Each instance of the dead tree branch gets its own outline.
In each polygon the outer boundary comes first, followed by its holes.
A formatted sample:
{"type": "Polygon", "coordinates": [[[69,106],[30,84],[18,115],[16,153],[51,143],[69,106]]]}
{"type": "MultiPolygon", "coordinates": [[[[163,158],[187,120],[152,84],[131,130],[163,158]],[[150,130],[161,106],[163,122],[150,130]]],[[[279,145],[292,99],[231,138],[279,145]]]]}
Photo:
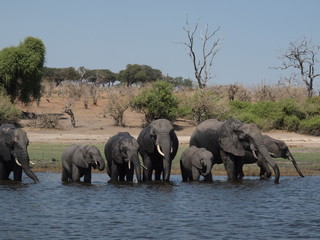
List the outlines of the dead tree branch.
{"type": "Polygon", "coordinates": [[[197,47],[195,46],[195,42],[196,34],[198,29],[199,23],[197,22],[194,27],[191,27],[187,18],[186,22],[186,26],[183,27],[183,29],[187,34],[188,42],[180,42],[187,47],[187,52],[192,62],[198,84],[200,89],[206,87],[208,81],[212,78],[211,75],[212,68],[214,63],[214,59],[216,55],[220,49],[221,41],[222,43],[222,38],[216,39],[218,40],[213,40],[217,33],[220,29],[220,27],[216,29],[213,33],[209,33],[209,28],[207,24],[203,35],[200,34],[201,46],[201,54],[196,52],[197,47]]]}

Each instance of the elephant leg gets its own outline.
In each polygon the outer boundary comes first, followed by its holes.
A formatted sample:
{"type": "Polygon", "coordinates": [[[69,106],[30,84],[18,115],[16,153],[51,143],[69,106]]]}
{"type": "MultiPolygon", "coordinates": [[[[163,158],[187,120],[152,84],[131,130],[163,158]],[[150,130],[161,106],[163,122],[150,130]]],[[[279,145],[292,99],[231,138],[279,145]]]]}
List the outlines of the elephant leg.
{"type": "Polygon", "coordinates": [[[244,175],[245,177],[243,170],[243,163],[242,163],[237,166],[239,166],[237,170],[238,176],[239,179],[243,179],[244,175]]]}
{"type": "Polygon", "coordinates": [[[63,182],[67,182],[71,180],[72,179],[71,176],[72,178],[71,174],[67,169],[63,168],[62,171],[62,180],[63,182]]]}
{"type": "Polygon", "coordinates": [[[199,181],[200,177],[200,174],[198,169],[194,167],[192,169],[192,180],[195,181],[199,181]]]}
{"type": "Polygon", "coordinates": [[[79,170],[77,166],[73,164],[72,167],[72,181],[75,182],[80,182],[81,175],[79,170]]]}
{"type": "Polygon", "coordinates": [[[91,169],[87,171],[84,176],[84,182],[87,183],[91,183],[92,173],[91,174],[91,169]]]}
{"type": "Polygon", "coordinates": [[[22,181],[22,168],[19,166],[14,166],[13,172],[14,176],[14,181],[22,181]]]}
{"type": "Polygon", "coordinates": [[[189,175],[184,171],[186,170],[181,170],[182,181],[188,181],[189,175]]]}
{"type": "Polygon", "coordinates": [[[134,182],[133,181],[134,170],[132,166],[131,169],[127,169],[126,176],[126,181],[130,182],[134,182]]]}
{"type": "Polygon", "coordinates": [[[8,180],[8,179],[10,172],[10,170],[9,172],[5,164],[0,162],[0,180],[8,180]]]}
{"type": "Polygon", "coordinates": [[[143,171],[143,181],[151,181],[152,179],[152,174],[153,168],[152,163],[150,158],[146,153],[143,158],[143,163],[144,165],[147,169],[144,168],[143,171]]]}
{"type": "Polygon", "coordinates": [[[160,181],[161,179],[161,175],[162,171],[159,169],[155,169],[155,179],[156,181],[160,181]]]}
{"type": "Polygon", "coordinates": [[[119,181],[125,181],[126,174],[126,170],[125,167],[121,166],[121,168],[117,170],[120,172],[118,172],[119,174],[119,181]]]}
{"type": "Polygon", "coordinates": [[[111,181],[118,181],[119,173],[119,172],[118,168],[116,164],[112,164],[111,168],[110,172],[111,171],[110,175],[111,181]]]}
{"type": "Polygon", "coordinates": [[[223,161],[224,166],[227,173],[228,180],[233,181],[237,180],[237,174],[238,176],[237,170],[235,164],[233,160],[230,156],[230,155],[221,150],[220,153],[221,157],[223,161]]]}

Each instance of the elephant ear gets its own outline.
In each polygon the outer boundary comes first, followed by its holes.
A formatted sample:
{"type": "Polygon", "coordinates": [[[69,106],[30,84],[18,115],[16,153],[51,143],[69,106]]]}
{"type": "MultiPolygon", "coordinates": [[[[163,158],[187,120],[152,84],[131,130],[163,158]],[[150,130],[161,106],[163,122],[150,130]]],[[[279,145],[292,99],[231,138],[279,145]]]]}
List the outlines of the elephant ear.
{"type": "Polygon", "coordinates": [[[193,153],[191,157],[192,157],[191,161],[192,165],[198,169],[202,169],[203,167],[201,163],[202,158],[201,155],[203,151],[202,150],[198,150],[193,153]]]}
{"type": "Polygon", "coordinates": [[[73,163],[77,166],[83,168],[88,168],[89,166],[87,159],[86,161],[87,150],[87,146],[79,146],[74,153],[73,158],[73,163]]]}
{"type": "Polygon", "coordinates": [[[141,142],[140,140],[139,145],[141,145],[142,149],[143,149],[149,153],[153,153],[154,151],[154,147],[155,143],[152,137],[151,137],[153,132],[153,128],[149,125],[143,129],[141,133],[141,142]]]}
{"type": "Polygon", "coordinates": [[[226,122],[223,126],[222,124],[221,129],[219,137],[219,144],[223,151],[229,153],[230,153],[236,156],[244,156],[245,154],[245,150],[241,144],[239,138],[239,133],[237,133],[239,128],[239,124],[240,123],[231,121],[232,122],[226,122]]]}
{"type": "Polygon", "coordinates": [[[0,139],[0,158],[4,160],[5,161],[10,161],[11,159],[11,154],[9,150],[11,148],[7,146],[6,143],[4,133],[0,133],[1,134],[0,139]]]}
{"type": "Polygon", "coordinates": [[[123,145],[119,140],[113,147],[112,150],[112,161],[113,161],[119,164],[123,164],[124,162],[122,156],[122,152],[127,150],[125,148],[123,145]]]}

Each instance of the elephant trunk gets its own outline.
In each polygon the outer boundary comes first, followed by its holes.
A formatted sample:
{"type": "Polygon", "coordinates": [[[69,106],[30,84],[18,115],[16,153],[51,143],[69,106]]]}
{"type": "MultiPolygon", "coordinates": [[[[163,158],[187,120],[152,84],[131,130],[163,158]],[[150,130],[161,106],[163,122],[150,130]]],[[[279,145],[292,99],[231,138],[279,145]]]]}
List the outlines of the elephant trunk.
{"type": "Polygon", "coordinates": [[[295,159],[291,153],[289,153],[288,159],[292,162],[296,170],[301,177],[305,177],[304,176],[301,171],[297,164],[297,163],[295,159]]]}
{"type": "Polygon", "coordinates": [[[27,152],[26,151],[22,151],[18,156],[16,159],[16,163],[20,166],[21,166],[24,171],[28,177],[34,181],[35,183],[39,183],[39,179],[37,177],[31,169],[29,165],[29,157],[27,152]]]}
{"type": "Polygon", "coordinates": [[[170,177],[171,169],[171,162],[172,164],[171,155],[171,139],[169,134],[168,133],[164,133],[159,135],[159,138],[157,142],[160,147],[161,152],[157,151],[163,156],[163,180],[165,181],[169,181],[170,177]]]}
{"type": "Polygon", "coordinates": [[[280,175],[280,171],[277,164],[273,161],[266,147],[262,142],[262,139],[260,143],[260,141],[256,142],[258,147],[258,150],[266,161],[268,162],[273,169],[275,174],[275,178],[274,182],[277,183],[279,183],[280,175]]]}
{"type": "Polygon", "coordinates": [[[101,157],[102,158],[97,161],[98,162],[97,167],[98,165],[98,170],[101,171],[103,171],[105,168],[105,162],[103,158],[101,157]]]}
{"type": "Polygon", "coordinates": [[[203,174],[203,176],[206,176],[211,173],[211,170],[213,165],[211,160],[210,159],[210,163],[207,163],[206,168],[206,170],[203,174]]]}
{"type": "Polygon", "coordinates": [[[141,171],[140,162],[138,156],[138,154],[134,154],[136,155],[133,155],[129,161],[128,165],[131,161],[133,164],[136,175],[137,180],[140,184],[142,181],[141,171]]]}

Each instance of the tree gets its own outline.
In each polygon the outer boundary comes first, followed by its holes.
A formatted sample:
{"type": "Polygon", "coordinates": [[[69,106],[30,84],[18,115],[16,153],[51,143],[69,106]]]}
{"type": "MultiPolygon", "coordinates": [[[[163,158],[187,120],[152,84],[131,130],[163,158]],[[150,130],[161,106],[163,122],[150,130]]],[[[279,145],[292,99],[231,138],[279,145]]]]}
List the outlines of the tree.
{"type": "Polygon", "coordinates": [[[198,82],[198,86],[202,89],[202,88],[206,87],[207,83],[211,78],[211,72],[214,61],[213,61],[216,55],[220,49],[220,45],[222,41],[222,38],[218,38],[217,40],[213,40],[220,28],[221,27],[217,28],[213,33],[209,33],[208,25],[206,25],[205,30],[203,35],[200,34],[201,46],[198,54],[197,51],[197,46],[195,46],[195,39],[198,28],[199,23],[195,24],[194,29],[190,25],[187,18],[186,25],[183,29],[187,34],[188,40],[187,42],[182,42],[187,48],[187,52],[191,59],[195,73],[195,76],[198,82]]]}
{"type": "Polygon", "coordinates": [[[0,51],[0,85],[2,85],[11,99],[11,101],[18,100],[25,103],[30,102],[32,98],[35,99],[40,99],[41,95],[41,87],[42,71],[45,59],[45,47],[42,41],[39,39],[31,37],[27,37],[19,46],[14,46],[5,48],[0,51]]]}
{"type": "Polygon", "coordinates": [[[105,85],[105,84],[109,86],[109,87],[112,86],[117,79],[116,76],[116,74],[111,71],[107,69],[92,69],[94,70],[90,70],[87,72],[88,80],[96,85],[101,85],[99,84],[105,85]]]}
{"type": "Polygon", "coordinates": [[[145,88],[142,93],[136,96],[132,102],[132,107],[136,110],[145,114],[145,119],[147,123],[149,123],[154,120],[162,118],[166,118],[170,121],[174,121],[177,116],[178,105],[178,101],[173,94],[173,85],[166,81],[157,81],[152,84],[150,88],[145,88]]]}
{"type": "Polygon", "coordinates": [[[162,79],[162,74],[160,70],[151,68],[150,66],[144,65],[132,64],[128,64],[125,70],[121,70],[118,75],[120,82],[125,83],[127,87],[129,87],[134,84],[138,84],[138,83],[142,84],[162,79]]]}
{"type": "MultiPolygon", "coordinates": [[[[281,70],[292,68],[297,69],[302,80],[306,86],[307,93],[308,97],[312,97],[313,93],[313,89],[314,81],[316,77],[320,76],[320,73],[315,73],[315,65],[319,61],[317,57],[320,47],[319,45],[312,45],[311,40],[306,40],[308,39],[304,38],[300,41],[292,42],[291,41],[288,48],[279,58],[283,60],[281,67],[277,67],[274,69],[283,69],[281,70]]],[[[296,75],[291,75],[294,76],[296,75]]]]}
{"type": "Polygon", "coordinates": [[[59,86],[63,81],[70,80],[72,81],[77,80],[81,77],[80,76],[76,69],[72,67],[64,68],[52,68],[44,67],[43,70],[43,79],[54,82],[57,85],[55,86],[59,86]]]}

